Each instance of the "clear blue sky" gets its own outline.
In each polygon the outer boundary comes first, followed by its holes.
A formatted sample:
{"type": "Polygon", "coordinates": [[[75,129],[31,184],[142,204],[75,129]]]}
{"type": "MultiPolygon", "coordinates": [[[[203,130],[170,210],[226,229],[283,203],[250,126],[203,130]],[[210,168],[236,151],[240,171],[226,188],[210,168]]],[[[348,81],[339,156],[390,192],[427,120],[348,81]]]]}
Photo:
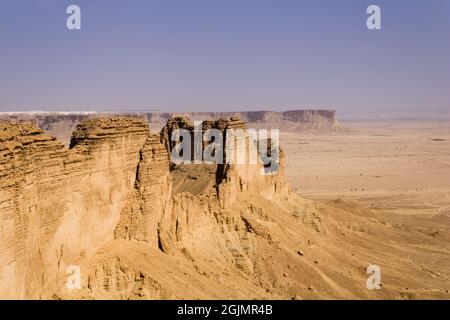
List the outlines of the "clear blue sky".
{"type": "Polygon", "coordinates": [[[339,111],[358,110],[397,110],[435,108],[450,109],[450,0],[393,0],[389,1],[341,0],[318,1],[282,0],[137,0],[125,1],[103,0],[0,0],[0,111],[45,110],[117,110],[140,109],[183,110],[227,110],[317,108],[331,108],[339,111]],[[66,6],[77,3],[82,9],[82,31],[66,30],[66,6]],[[382,10],[382,31],[369,31],[366,27],[366,9],[369,4],[378,4],[382,10]]]}

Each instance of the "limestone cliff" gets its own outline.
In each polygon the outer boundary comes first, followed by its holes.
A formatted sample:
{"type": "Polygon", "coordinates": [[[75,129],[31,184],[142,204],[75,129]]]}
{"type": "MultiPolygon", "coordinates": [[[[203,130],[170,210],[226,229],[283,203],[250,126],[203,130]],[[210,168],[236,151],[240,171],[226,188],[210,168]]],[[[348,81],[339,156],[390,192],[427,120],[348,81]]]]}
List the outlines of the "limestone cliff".
{"type": "Polygon", "coordinates": [[[272,111],[248,111],[226,112],[203,112],[183,113],[194,120],[216,119],[221,117],[225,118],[238,117],[247,124],[249,128],[261,128],[270,129],[274,128],[286,131],[323,130],[335,130],[339,128],[339,124],[336,115],[336,111],[332,110],[293,110],[280,112],[272,111]]]}
{"type": "MultiPolygon", "coordinates": [[[[192,121],[184,117],[170,117],[159,134],[150,133],[146,119],[135,117],[90,118],[77,125],[68,147],[31,124],[0,122],[0,298],[73,299],[234,299],[400,298],[409,297],[403,286],[421,288],[432,285],[435,289],[425,292],[431,297],[442,297],[449,274],[442,268],[439,274],[427,272],[422,265],[411,264],[410,241],[426,244],[430,236],[419,233],[411,234],[385,222],[370,211],[363,210],[342,200],[327,205],[302,198],[292,192],[284,179],[284,153],[271,138],[255,146],[261,151],[279,152],[277,171],[266,175],[266,167],[262,162],[177,164],[172,162],[169,153],[175,143],[169,139],[175,128],[184,128],[193,135],[192,121]],[[390,264],[383,264],[383,290],[366,290],[366,266],[375,263],[383,263],[387,258],[390,264]],[[79,288],[68,287],[68,265],[79,266],[81,284],[79,288]],[[386,244],[378,235],[394,234],[395,245],[386,244]]],[[[201,133],[215,127],[227,140],[232,129],[243,130],[244,148],[254,147],[254,141],[244,121],[234,117],[204,121],[201,125],[201,133]]],[[[221,151],[225,156],[236,153],[237,144],[225,145],[221,151]]],[[[448,255],[441,253],[437,258],[448,259],[448,255]]]]}
{"type": "Polygon", "coordinates": [[[221,118],[230,118],[234,116],[238,117],[248,124],[248,128],[261,128],[270,129],[275,128],[286,131],[324,130],[325,131],[335,130],[339,128],[335,110],[292,110],[290,111],[277,112],[271,111],[242,111],[220,112],[122,112],[94,113],[96,112],[80,113],[74,112],[66,113],[46,112],[34,113],[0,113],[0,119],[7,120],[12,122],[27,121],[42,129],[65,143],[69,143],[72,132],[75,130],[77,125],[83,121],[91,118],[104,117],[124,116],[131,117],[145,117],[152,131],[153,130],[158,131],[165,126],[168,120],[176,116],[189,118],[193,121],[214,121],[221,118]]]}
{"type": "Polygon", "coordinates": [[[169,162],[166,149],[160,142],[159,136],[155,135],[151,135],[143,147],[139,152],[140,160],[137,167],[134,186],[130,193],[127,205],[123,208],[120,221],[115,230],[115,235],[117,239],[132,239],[150,242],[153,247],[158,247],[158,224],[163,216],[170,215],[171,210],[172,178],[169,171],[169,162]]]}
{"type": "Polygon", "coordinates": [[[114,231],[134,183],[139,159],[139,151],[144,145],[148,137],[147,123],[133,119],[117,119],[89,120],[80,125],[74,133],[70,149],[38,129],[28,125],[4,123],[0,124],[0,218],[1,223],[0,238],[0,293],[4,297],[49,298],[48,294],[56,289],[60,284],[61,277],[65,277],[66,267],[78,259],[91,256],[96,250],[114,237],[114,231]]]}
{"type": "MultiPolygon", "coordinates": [[[[172,194],[173,177],[169,169],[168,151],[171,146],[166,140],[169,129],[184,123],[182,119],[171,119],[159,135],[150,135],[147,123],[139,118],[87,119],[78,125],[72,136],[69,148],[31,125],[2,123],[0,127],[0,177],[0,215],[1,219],[0,240],[0,290],[2,297],[37,298],[49,298],[64,282],[67,266],[88,259],[101,247],[113,239],[137,240],[147,242],[154,248],[169,253],[179,250],[203,235],[205,230],[215,230],[232,215],[244,225],[239,216],[226,211],[234,202],[240,193],[251,190],[262,193],[274,188],[273,177],[260,176],[261,164],[256,164],[252,170],[248,165],[216,166],[216,176],[221,177],[216,187],[196,196],[187,192],[172,194]]],[[[224,131],[232,127],[244,127],[243,123],[236,119],[217,121],[214,126],[224,131]]],[[[236,259],[236,252],[232,250],[228,253],[232,259],[236,259]]],[[[242,260],[245,255],[239,253],[237,257],[242,260]]],[[[242,251],[237,244],[233,250],[242,251]]]]}

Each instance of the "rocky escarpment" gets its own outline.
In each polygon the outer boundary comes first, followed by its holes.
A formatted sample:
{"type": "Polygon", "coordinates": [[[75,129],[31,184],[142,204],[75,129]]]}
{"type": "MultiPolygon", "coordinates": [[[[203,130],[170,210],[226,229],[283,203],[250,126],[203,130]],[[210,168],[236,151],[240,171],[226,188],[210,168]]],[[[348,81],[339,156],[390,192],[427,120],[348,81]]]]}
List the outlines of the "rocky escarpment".
{"type": "Polygon", "coordinates": [[[139,160],[139,152],[148,137],[148,128],[145,122],[129,119],[90,120],[79,126],[74,135],[70,149],[46,134],[41,130],[29,125],[4,123],[0,124],[0,217],[1,224],[0,235],[0,290],[2,297],[35,298],[50,298],[49,294],[60,285],[61,277],[65,277],[66,267],[78,259],[91,256],[96,250],[114,237],[114,229],[120,218],[121,210],[125,205],[133,185],[139,160]]]}
{"type": "MultiPolygon", "coordinates": [[[[226,299],[403,298],[425,293],[431,297],[444,297],[449,275],[442,267],[438,273],[430,273],[423,263],[411,264],[412,259],[421,259],[419,247],[427,247],[431,236],[418,233],[411,234],[388,223],[369,210],[362,210],[344,199],[330,204],[323,204],[301,198],[291,192],[284,180],[284,154],[279,150],[278,171],[268,174],[262,161],[238,163],[174,163],[169,155],[170,148],[174,148],[170,137],[176,128],[186,128],[189,136],[194,135],[192,121],[182,117],[172,117],[160,133],[154,134],[149,131],[147,122],[140,117],[87,119],[78,125],[68,147],[34,126],[22,123],[0,123],[0,298],[81,299],[226,299]],[[366,268],[372,264],[380,264],[383,268],[383,290],[368,290],[366,268]],[[69,272],[75,265],[79,270],[80,287],[67,286],[75,274],[69,272]],[[387,233],[392,236],[388,242],[383,238],[387,233]],[[417,253],[410,251],[411,244],[417,248],[417,253]],[[213,183],[203,183],[205,178],[213,183]]],[[[250,131],[241,119],[234,117],[200,123],[201,134],[215,127],[226,140],[234,128],[242,130],[244,143],[227,145],[220,151],[226,156],[255,146],[250,131]]],[[[436,264],[448,258],[448,254],[443,251],[430,256],[436,264]]],[[[277,144],[267,141],[257,149],[276,151],[277,144]]]]}
{"type": "Polygon", "coordinates": [[[99,113],[78,113],[74,112],[68,113],[32,113],[0,113],[0,119],[16,122],[25,121],[31,123],[57,138],[61,141],[68,144],[72,133],[78,124],[85,120],[98,117],[131,116],[142,117],[146,118],[151,129],[158,131],[165,126],[168,120],[176,116],[183,117],[187,117],[193,121],[214,121],[221,118],[230,118],[234,116],[239,117],[242,121],[246,122],[249,128],[279,129],[285,131],[325,130],[326,131],[335,130],[339,128],[335,110],[293,110],[280,112],[268,111],[212,112],[147,112],[99,113]]]}
{"type": "Polygon", "coordinates": [[[149,243],[157,249],[159,243],[158,232],[158,224],[163,216],[170,216],[171,211],[172,177],[169,171],[169,162],[166,149],[160,142],[159,135],[151,135],[139,153],[140,160],[137,168],[133,190],[129,193],[129,197],[126,206],[122,209],[121,218],[115,230],[115,235],[116,239],[131,239],[150,242],[149,243]]]}
{"type": "Polygon", "coordinates": [[[254,128],[277,129],[288,131],[322,130],[326,131],[337,130],[339,126],[335,110],[291,110],[282,112],[270,111],[243,111],[221,112],[177,112],[173,113],[161,112],[143,113],[147,118],[152,128],[159,128],[167,122],[171,118],[176,116],[181,117],[186,117],[194,121],[213,121],[222,118],[226,118],[237,117],[246,123],[249,128],[254,128]]]}
{"type": "Polygon", "coordinates": [[[286,131],[322,130],[335,130],[339,128],[339,124],[336,115],[336,111],[332,110],[292,110],[279,112],[273,111],[258,111],[236,112],[201,112],[187,113],[183,114],[195,120],[204,119],[229,118],[234,116],[239,118],[246,123],[249,128],[279,129],[286,131]]]}
{"type": "MultiPolygon", "coordinates": [[[[264,196],[269,199],[278,194],[289,194],[289,188],[283,178],[284,158],[282,154],[280,161],[280,171],[274,175],[263,175],[264,168],[261,162],[237,164],[223,164],[191,163],[186,165],[170,163],[169,153],[177,142],[169,139],[177,128],[182,128],[188,130],[193,138],[194,127],[189,119],[180,117],[175,117],[168,120],[167,125],[161,130],[159,142],[156,136],[152,136],[140,152],[141,161],[138,166],[135,185],[128,205],[123,211],[122,218],[116,230],[116,237],[124,239],[144,240],[150,242],[154,247],[158,246],[164,252],[172,252],[175,247],[179,249],[186,245],[186,240],[191,240],[196,237],[198,231],[216,227],[220,217],[230,215],[226,210],[234,203],[241,193],[254,192],[264,196]],[[210,188],[204,188],[199,192],[193,192],[188,188],[172,193],[173,187],[173,179],[177,180],[180,174],[177,169],[180,165],[190,172],[200,172],[202,176],[205,170],[213,170],[216,183],[210,188]]],[[[219,129],[224,137],[230,129],[245,129],[245,124],[237,118],[218,120],[214,122],[205,122],[200,125],[203,134],[209,128],[219,129]]],[[[221,145],[221,153],[226,154],[225,145],[221,145]]],[[[251,142],[247,136],[247,144],[251,142]]],[[[204,235],[204,230],[199,233],[204,235]]],[[[235,148],[230,151],[235,152],[235,148]]]]}
{"type": "MultiPolygon", "coordinates": [[[[69,148],[33,125],[4,123],[0,124],[0,206],[1,229],[0,234],[0,286],[3,297],[36,298],[48,298],[65,282],[67,266],[90,259],[100,247],[115,239],[142,241],[165,253],[172,253],[185,247],[187,243],[203,237],[205,230],[216,231],[225,227],[232,216],[245,230],[245,225],[239,214],[227,211],[241,193],[251,190],[273,195],[280,186],[273,183],[274,176],[266,177],[260,175],[261,164],[229,166],[225,168],[217,166],[217,175],[222,178],[215,187],[197,196],[187,192],[172,194],[173,177],[169,169],[168,144],[163,140],[168,127],[179,126],[184,119],[172,119],[160,135],[151,135],[146,122],[136,118],[112,118],[108,119],[89,119],[81,123],[73,134],[69,148]],[[246,167],[242,172],[238,167],[246,167]]],[[[235,247],[225,252],[239,265],[244,256],[238,236],[235,247]]],[[[214,126],[224,131],[235,126],[244,127],[242,122],[236,119],[216,121],[214,126]]],[[[237,237],[233,233],[228,237],[237,237]]]]}
{"type": "Polygon", "coordinates": [[[69,144],[71,136],[74,130],[76,130],[77,125],[83,121],[93,117],[94,113],[75,113],[71,114],[53,113],[38,113],[36,114],[31,112],[29,113],[0,113],[0,120],[3,120],[15,123],[27,122],[41,129],[55,137],[60,141],[69,144]]]}

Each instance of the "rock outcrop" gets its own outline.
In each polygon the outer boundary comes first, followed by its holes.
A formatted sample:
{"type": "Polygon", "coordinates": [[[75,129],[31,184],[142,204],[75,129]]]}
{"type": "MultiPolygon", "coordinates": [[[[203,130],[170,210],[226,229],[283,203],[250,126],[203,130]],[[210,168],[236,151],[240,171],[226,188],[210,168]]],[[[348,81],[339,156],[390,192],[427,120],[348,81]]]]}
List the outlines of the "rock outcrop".
{"type": "Polygon", "coordinates": [[[30,113],[0,113],[0,120],[7,120],[13,122],[27,121],[44,130],[64,143],[69,143],[72,132],[76,129],[77,125],[83,121],[91,118],[120,116],[123,117],[142,117],[146,118],[151,129],[158,131],[165,126],[168,120],[177,117],[181,118],[185,117],[195,121],[207,121],[212,122],[221,118],[230,118],[234,116],[238,117],[247,124],[249,128],[279,129],[285,131],[297,131],[314,130],[333,131],[339,128],[335,110],[293,110],[280,112],[268,111],[209,112],[183,112],[179,113],[159,112],[149,112],[97,113],[93,112],[81,113],[74,112],[68,113],[54,113],[50,112],[30,113]]]}
{"type": "Polygon", "coordinates": [[[145,122],[134,119],[117,118],[89,120],[80,125],[74,133],[70,149],[46,134],[41,130],[29,125],[0,123],[0,219],[1,223],[0,236],[0,291],[3,297],[36,298],[49,298],[48,294],[56,289],[60,284],[61,278],[66,276],[66,267],[78,259],[91,256],[100,247],[114,238],[114,230],[120,218],[121,211],[125,206],[134,184],[136,169],[140,160],[139,153],[148,138],[148,128],[145,122]]]}
{"type": "MultiPolygon", "coordinates": [[[[269,172],[262,161],[211,163],[173,163],[169,153],[176,143],[169,138],[176,128],[185,128],[191,137],[195,128],[189,118],[171,117],[159,134],[151,134],[146,121],[141,117],[90,118],[81,122],[73,133],[69,147],[31,124],[0,122],[0,298],[41,299],[228,299],[405,298],[404,286],[420,288],[431,285],[436,289],[425,291],[429,297],[444,297],[449,275],[442,266],[440,274],[424,271],[423,265],[411,264],[409,257],[423,257],[411,251],[411,241],[425,247],[431,237],[422,233],[410,233],[376,218],[372,211],[362,210],[344,200],[329,204],[324,204],[301,198],[291,191],[284,179],[284,154],[272,136],[255,146],[251,132],[242,120],[235,116],[201,122],[201,134],[214,127],[227,139],[236,139],[229,133],[234,129],[242,130],[243,144],[220,145],[225,158],[240,148],[279,153],[276,172],[269,172]],[[365,290],[367,275],[364,268],[374,263],[383,264],[383,290],[365,290]],[[68,286],[76,275],[73,267],[79,271],[79,286],[68,286]],[[393,234],[393,245],[377,235],[393,234]]],[[[448,253],[434,251],[436,261],[448,259],[448,253]]],[[[203,141],[206,148],[211,141],[203,141]]]]}
{"type": "Polygon", "coordinates": [[[238,117],[250,128],[278,129],[286,131],[296,131],[317,130],[330,131],[337,130],[339,126],[335,110],[292,110],[283,112],[269,111],[243,111],[221,112],[189,112],[167,113],[161,112],[143,113],[147,118],[152,128],[159,128],[167,122],[170,118],[177,117],[186,117],[194,121],[213,121],[222,118],[238,117]]]}
{"type": "MultiPolygon", "coordinates": [[[[49,298],[64,282],[67,266],[92,257],[103,245],[115,239],[120,239],[145,242],[154,248],[170,254],[201,238],[206,230],[225,232],[230,221],[240,221],[240,229],[245,230],[245,224],[239,214],[228,211],[240,194],[251,191],[269,197],[273,196],[285,183],[276,176],[262,176],[262,163],[253,164],[216,165],[216,177],[220,178],[214,187],[198,195],[187,192],[172,194],[173,177],[170,171],[168,152],[173,146],[168,140],[173,128],[181,127],[193,130],[188,119],[176,118],[170,119],[160,135],[151,135],[146,122],[137,118],[87,119],[77,126],[68,148],[32,125],[4,123],[0,124],[0,217],[1,221],[0,238],[0,286],[3,297],[36,298],[49,298]]],[[[226,254],[248,273],[251,269],[247,255],[239,244],[241,240],[237,236],[234,247],[226,254]]],[[[222,119],[212,123],[206,122],[203,128],[212,127],[220,129],[225,134],[231,128],[245,129],[244,123],[235,117],[228,120],[222,119]]],[[[231,227],[229,237],[236,237],[232,231],[237,227],[231,227]]]]}
{"type": "Polygon", "coordinates": [[[166,149],[160,143],[160,139],[158,135],[151,135],[139,153],[140,160],[136,172],[136,179],[134,184],[134,188],[130,193],[127,205],[123,208],[120,221],[115,230],[115,237],[118,239],[128,239],[146,241],[156,248],[158,247],[158,224],[163,216],[170,216],[171,211],[172,177],[169,171],[169,162],[166,149]]]}
{"type": "Polygon", "coordinates": [[[209,113],[205,112],[191,113],[184,114],[194,120],[203,119],[214,119],[222,117],[227,118],[235,116],[241,119],[247,124],[249,128],[254,128],[277,129],[288,131],[321,130],[325,130],[327,131],[339,129],[339,124],[336,117],[336,111],[332,110],[292,110],[279,112],[271,111],[223,112],[216,113],[214,112],[209,113]]]}

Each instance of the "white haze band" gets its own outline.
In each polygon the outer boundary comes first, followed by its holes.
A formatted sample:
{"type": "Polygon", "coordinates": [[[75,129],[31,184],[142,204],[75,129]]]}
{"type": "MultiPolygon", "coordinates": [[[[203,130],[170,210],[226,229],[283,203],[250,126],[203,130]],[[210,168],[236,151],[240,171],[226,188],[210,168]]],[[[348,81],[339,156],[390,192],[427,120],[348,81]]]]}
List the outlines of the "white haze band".
{"type": "Polygon", "coordinates": [[[193,132],[189,130],[180,128],[173,131],[171,137],[171,141],[176,143],[171,151],[171,161],[176,164],[198,164],[202,163],[211,164],[244,164],[257,165],[259,161],[263,166],[260,172],[263,175],[272,175],[278,173],[279,159],[279,129],[225,129],[225,137],[221,130],[213,128],[203,131],[201,121],[195,121],[193,132]],[[270,131],[270,138],[267,132],[270,131]]]}

